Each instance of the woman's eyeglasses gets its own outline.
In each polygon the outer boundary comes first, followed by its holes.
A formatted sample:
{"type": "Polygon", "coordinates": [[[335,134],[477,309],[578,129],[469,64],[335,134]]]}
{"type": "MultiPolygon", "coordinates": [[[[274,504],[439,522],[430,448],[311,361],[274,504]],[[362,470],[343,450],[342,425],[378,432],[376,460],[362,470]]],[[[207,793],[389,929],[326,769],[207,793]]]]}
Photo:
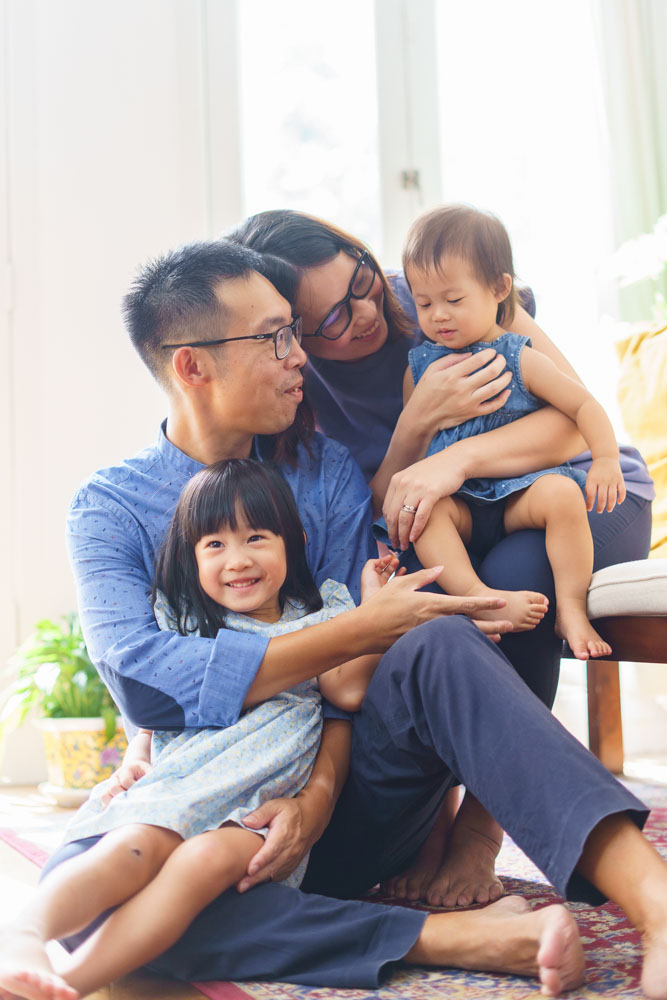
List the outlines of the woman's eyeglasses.
{"type": "Polygon", "coordinates": [[[377,272],[376,267],[369,253],[364,251],[358,260],[350,281],[345,297],[332,308],[313,334],[305,334],[306,337],[322,337],[328,340],[338,340],[349,327],[352,317],[351,299],[364,299],[371,291],[377,272]]]}
{"type": "Polygon", "coordinates": [[[264,341],[271,339],[274,345],[276,360],[282,360],[289,355],[293,340],[300,344],[302,339],[302,317],[296,316],[292,323],[270,333],[258,334],[239,337],[210,340],[202,340],[194,342],[161,345],[161,349],[175,349],[181,347],[210,347],[230,342],[247,340],[264,341]]]}

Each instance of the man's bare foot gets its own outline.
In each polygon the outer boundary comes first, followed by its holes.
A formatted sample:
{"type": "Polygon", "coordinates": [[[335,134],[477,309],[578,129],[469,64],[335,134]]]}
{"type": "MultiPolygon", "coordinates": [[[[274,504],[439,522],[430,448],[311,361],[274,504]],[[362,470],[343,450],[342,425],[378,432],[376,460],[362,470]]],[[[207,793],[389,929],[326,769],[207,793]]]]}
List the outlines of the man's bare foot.
{"type": "Polygon", "coordinates": [[[381,886],[383,892],[388,896],[409,901],[426,900],[426,894],[440,867],[442,856],[442,847],[432,847],[427,843],[415,860],[405,871],[385,882],[381,886]]]}
{"type": "Polygon", "coordinates": [[[403,960],[411,964],[454,967],[473,971],[505,973],[539,978],[544,995],[556,996],[581,984],[584,978],[584,957],[576,923],[564,906],[554,905],[536,911],[526,910],[521,906],[516,911],[509,897],[480,910],[442,914],[430,914],[423,926],[421,936],[403,960]]]}
{"type": "Polygon", "coordinates": [[[483,620],[494,620],[500,617],[512,623],[513,631],[531,630],[537,626],[544,617],[548,609],[548,600],[544,595],[537,592],[525,591],[512,591],[498,590],[483,587],[475,589],[474,593],[465,596],[494,597],[503,599],[506,603],[502,609],[489,611],[475,612],[475,618],[483,620]]]}
{"type": "Polygon", "coordinates": [[[18,997],[27,1000],[77,1000],[79,994],[53,971],[42,941],[37,935],[27,931],[3,930],[0,951],[0,1000],[7,1000],[18,997]]]}
{"type": "Polygon", "coordinates": [[[667,1000],[667,927],[662,934],[644,935],[644,960],[641,983],[644,995],[652,1000],[667,1000]]]}
{"type": "Polygon", "coordinates": [[[561,638],[567,641],[576,658],[583,660],[609,655],[612,651],[610,646],[595,630],[588,619],[582,602],[561,601],[556,608],[556,615],[555,632],[561,638]]]}
{"type": "Polygon", "coordinates": [[[413,863],[403,872],[382,883],[381,888],[385,894],[396,898],[414,901],[426,898],[426,892],[443,861],[444,851],[461,803],[461,790],[459,786],[455,786],[446,793],[432,829],[413,863]]]}
{"type": "Polygon", "coordinates": [[[502,843],[502,831],[491,817],[485,814],[482,822],[471,825],[466,819],[465,799],[464,804],[453,828],[446,846],[442,862],[422,897],[430,905],[452,908],[468,906],[477,903],[487,903],[497,901],[504,892],[503,884],[495,873],[495,861],[502,843]]]}

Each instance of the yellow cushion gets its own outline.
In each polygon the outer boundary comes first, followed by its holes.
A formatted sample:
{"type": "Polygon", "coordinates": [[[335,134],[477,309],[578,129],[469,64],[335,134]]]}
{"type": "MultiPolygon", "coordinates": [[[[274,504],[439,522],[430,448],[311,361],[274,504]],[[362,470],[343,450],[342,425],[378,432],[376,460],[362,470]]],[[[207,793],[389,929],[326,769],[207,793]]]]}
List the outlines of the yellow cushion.
{"type": "Polygon", "coordinates": [[[667,327],[656,326],[635,330],[632,335],[616,345],[621,363],[621,371],[618,387],[618,397],[625,425],[632,442],[642,453],[655,483],[656,497],[653,506],[653,527],[650,557],[667,557],[667,327]]]}

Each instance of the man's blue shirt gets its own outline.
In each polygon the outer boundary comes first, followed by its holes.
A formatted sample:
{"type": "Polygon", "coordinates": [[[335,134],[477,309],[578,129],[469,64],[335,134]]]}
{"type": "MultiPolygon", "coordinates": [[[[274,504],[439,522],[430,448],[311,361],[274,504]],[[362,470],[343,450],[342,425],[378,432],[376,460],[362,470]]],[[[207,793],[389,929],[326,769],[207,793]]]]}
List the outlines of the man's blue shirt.
{"type": "MultiPolygon", "coordinates": [[[[79,608],[88,650],[126,720],[136,727],[167,728],[232,725],[238,719],[248,690],[263,659],[268,641],[260,636],[221,630],[215,639],[184,637],[157,629],[150,602],[156,556],[184,484],[204,466],[173,446],[161,428],[157,443],[115,467],[96,472],[78,490],[71,504],[67,525],[68,548],[76,580],[79,608]]],[[[356,464],[343,446],[318,434],[311,443],[312,457],[300,445],[297,466],[281,465],[278,469],[293,490],[307,537],[307,559],[318,587],[328,578],[345,584],[358,602],[360,574],[365,561],[373,555],[369,491],[356,464]]],[[[256,440],[252,457],[263,458],[256,440]]]]}

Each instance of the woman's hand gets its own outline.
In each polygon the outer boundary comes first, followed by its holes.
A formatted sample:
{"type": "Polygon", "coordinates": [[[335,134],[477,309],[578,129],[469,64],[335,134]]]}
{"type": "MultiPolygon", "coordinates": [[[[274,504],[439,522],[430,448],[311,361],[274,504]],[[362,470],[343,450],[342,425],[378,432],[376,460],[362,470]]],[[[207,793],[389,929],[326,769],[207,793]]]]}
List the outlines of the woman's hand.
{"type": "Polygon", "coordinates": [[[392,547],[404,550],[420,536],[437,501],[458,491],[467,477],[463,464],[457,460],[458,450],[453,446],[445,451],[422,460],[397,473],[391,478],[384,501],[383,510],[392,547]]]}
{"type": "Polygon", "coordinates": [[[585,487],[587,510],[591,511],[595,509],[597,513],[610,512],[614,509],[616,503],[620,504],[624,502],[626,495],[626,488],[619,462],[613,458],[600,457],[594,460],[587,474],[585,487]]]}
{"type": "Polygon", "coordinates": [[[402,419],[413,433],[430,441],[439,430],[450,428],[475,417],[495,412],[505,404],[510,394],[511,372],[507,371],[505,358],[489,348],[474,354],[452,354],[435,362],[428,367],[405,404],[402,419]]]}
{"type": "Polygon", "coordinates": [[[251,829],[260,829],[268,826],[268,832],[265,840],[249,863],[247,873],[237,885],[238,892],[243,892],[261,882],[282,880],[293,871],[318,838],[319,832],[310,829],[302,808],[302,799],[297,798],[279,798],[263,803],[258,809],[244,817],[243,822],[251,829]]]}
{"type": "Polygon", "coordinates": [[[118,794],[128,789],[151,770],[152,766],[150,762],[141,760],[129,763],[124,763],[114,772],[109,780],[110,784],[102,795],[100,800],[102,805],[106,808],[114,797],[118,794]]]}

